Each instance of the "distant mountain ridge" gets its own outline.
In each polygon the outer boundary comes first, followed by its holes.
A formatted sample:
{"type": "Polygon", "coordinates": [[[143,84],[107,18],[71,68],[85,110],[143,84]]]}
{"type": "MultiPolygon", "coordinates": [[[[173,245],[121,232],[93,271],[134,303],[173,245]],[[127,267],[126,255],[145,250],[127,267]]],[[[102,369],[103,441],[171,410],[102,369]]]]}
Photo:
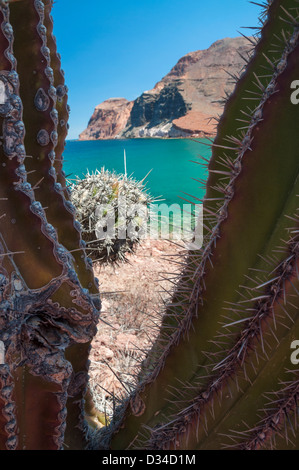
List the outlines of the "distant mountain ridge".
{"type": "Polygon", "coordinates": [[[234,85],[230,75],[237,75],[245,65],[244,57],[250,53],[251,47],[249,42],[243,37],[227,38],[215,42],[208,49],[192,52],[183,56],[165,77],[155,85],[153,89],[145,92],[134,101],[129,101],[123,98],[113,98],[105,101],[96,107],[86,130],[80,134],[80,140],[89,140],[121,138],[211,136],[215,133],[215,123],[209,118],[221,115],[223,108],[223,99],[225,92],[232,93],[234,85]]]}

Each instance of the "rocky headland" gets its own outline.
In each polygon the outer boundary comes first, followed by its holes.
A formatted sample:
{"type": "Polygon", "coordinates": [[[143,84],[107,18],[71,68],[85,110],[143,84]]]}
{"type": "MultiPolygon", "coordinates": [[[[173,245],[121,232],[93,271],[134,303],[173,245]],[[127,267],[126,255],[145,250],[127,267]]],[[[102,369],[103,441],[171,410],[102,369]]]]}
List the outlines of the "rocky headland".
{"type": "Polygon", "coordinates": [[[223,98],[226,93],[230,94],[234,87],[232,76],[239,74],[244,66],[246,57],[250,54],[250,44],[244,37],[222,39],[212,44],[208,49],[192,52],[182,57],[172,69],[152,90],[146,91],[134,101],[128,101],[123,98],[113,98],[105,101],[96,107],[85,131],[80,134],[80,140],[90,140],[124,138],[161,137],[187,137],[194,136],[198,137],[211,136],[215,134],[215,121],[210,118],[222,115],[223,107],[223,98]]]}
{"type": "Polygon", "coordinates": [[[80,134],[80,140],[91,140],[112,139],[118,136],[121,131],[126,127],[133,105],[133,103],[123,98],[111,98],[98,105],[95,109],[93,114],[89,121],[87,129],[80,134]]]}

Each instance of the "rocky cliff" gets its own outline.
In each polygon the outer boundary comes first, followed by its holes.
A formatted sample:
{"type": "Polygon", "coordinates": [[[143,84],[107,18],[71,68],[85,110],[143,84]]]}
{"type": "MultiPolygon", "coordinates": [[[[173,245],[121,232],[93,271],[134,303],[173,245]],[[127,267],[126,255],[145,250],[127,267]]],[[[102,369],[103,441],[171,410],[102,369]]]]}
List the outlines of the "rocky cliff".
{"type": "Polygon", "coordinates": [[[122,98],[112,98],[105,101],[96,107],[86,130],[81,133],[79,137],[80,140],[88,140],[111,139],[115,138],[125,127],[128,121],[134,103],[122,98]]]}
{"type": "Polygon", "coordinates": [[[211,45],[207,50],[192,52],[182,57],[169,73],[151,90],[145,92],[133,102],[122,99],[108,100],[97,107],[86,130],[81,135],[79,139],[123,138],[156,137],[180,137],[214,135],[215,131],[215,122],[210,118],[221,115],[223,108],[223,99],[225,92],[231,93],[234,86],[231,76],[239,74],[244,65],[244,57],[250,53],[250,45],[247,40],[242,37],[222,39],[211,45]]]}

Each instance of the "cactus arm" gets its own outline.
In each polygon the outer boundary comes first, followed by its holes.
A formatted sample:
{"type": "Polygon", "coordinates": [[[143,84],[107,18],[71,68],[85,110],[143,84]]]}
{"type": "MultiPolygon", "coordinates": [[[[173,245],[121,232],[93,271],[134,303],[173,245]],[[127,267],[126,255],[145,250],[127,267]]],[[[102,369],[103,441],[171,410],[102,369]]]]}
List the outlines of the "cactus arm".
{"type": "MultiPolygon", "coordinates": [[[[197,399],[177,416],[172,429],[166,428],[156,430],[152,436],[152,444],[163,443],[173,448],[174,442],[180,441],[180,448],[201,449],[213,449],[229,445],[238,448],[237,432],[239,433],[240,447],[247,447],[246,437],[250,429],[260,428],[256,424],[259,414],[259,410],[267,410],[267,406],[271,406],[268,420],[272,419],[272,411],[277,414],[276,406],[268,400],[285,387],[282,383],[293,380],[296,385],[298,371],[290,364],[290,354],[286,354],[290,349],[290,343],[299,335],[298,322],[298,308],[292,305],[290,300],[285,306],[281,299],[275,306],[275,314],[272,318],[260,319],[262,331],[260,337],[254,336],[255,344],[247,342],[246,346],[250,351],[244,358],[241,354],[239,362],[230,357],[228,362],[232,369],[230,370],[227,364],[222,367],[221,374],[215,375],[208,387],[199,393],[197,399]],[[235,439],[235,445],[229,440],[233,435],[235,439]],[[278,346],[273,350],[274,340],[278,346]],[[269,391],[269,396],[265,396],[265,391],[269,391]]],[[[292,299],[298,290],[299,283],[297,277],[290,280],[285,287],[286,297],[292,299]]],[[[289,420],[293,419],[296,408],[292,407],[285,416],[289,420]]],[[[266,436],[260,444],[261,447],[268,444],[266,436]]],[[[276,431],[282,430],[277,424],[276,431]]],[[[290,398],[287,393],[286,401],[290,398]]],[[[258,321],[256,327],[259,328],[258,321]]]]}
{"type": "MultiPolygon", "coordinates": [[[[74,220],[75,210],[74,206],[67,200],[68,194],[62,170],[62,155],[67,128],[67,122],[61,127],[61,120],[67,121],[67,94],[60,97],[64,84],[54,38],[52,34],[53,26],[50,16],[52,2],[45,2],[23,0],[25,1],[11,6],[11,21],[16,32],[14,46],[15,53],[18,58],[18,70],[22,86],[20,90],[24,108],[24,121],[30,123],[25,139],[26,150],[32,157],[28,162],[26,169],[29,174],[28,179],[35,188],[35,196],[45,209],[47,219],[57,231],[59,243],[70,252],[74,261],[73,265],[82,286],[91,296],[99,309],[98,287],[91,268],[91,264],[85,255],[85,245],[81,238],[81,229],[78,223],[74,220]],[[23,30],[19,25],[24,24],[23,30]],[[28,80],[28,75],[33,80],[28,80]]],[[[70,409],[71,404],[68,405],[70,419],[82,421],[83,398],[85,391],[84,386],[73,401],[73,413],[70,409]]],[[[56,291],[52,298],[53,302],[63,303],[68,308],[73,308],[73,299],[68,295],[68,305],[66,301],[65,288],[56,291]]],[[[79,345],[78,350],[73,346],[68,356],[74,366],[83,348],[79,345]]],[[[72,431],[68,432],[71,427],[67,425],[66,445],[72,445],[72,431]]],[[[87,362],[89,347],[86,348],[85,362],[87,362]]],[[[85,377],[86,383],[88,377],[86,372],[85,377]]]]}
{"type": "MultiPolygon", "coordinates": [[[[289,38],[294,28],[287,23],[279,2],[267,1],[259,21],[263,24],[261,38],[255,38],[253,42],[257,42],[253,49],[253,53],[246,69],[246,73],[242,73],[236,84],[235,90],[228,99],[217,129],[217,133],[212,150],[212,157],[209,163],[209,175],[206,187],[204,206],[213,212],[217,212],[222,204],[218,202],[219,197],[223,199],[223,191],[230,177],[223,174],[226,169],[223,164],[231,161],[231,169],[238,153],[239,145],[248,129],[256,108],[259,103],[258,95],[260,91],[256,83],[257,74],[261,83],[266,87],[271,79],[273,73],[266,73],[270,66],[269,61],[275,65],[279,62],[285,47],[285,38],[289,38]],[[230,140],[231,135],[235,137],[235,141],[230,140]],[[233,120],[228,118],[229,115],[234,116],[233,120]],[[279,35],[283,29],[284,36],[279,35]]],[[[288,10],[293,7],[293,0],[286,0],[284,9],[288,10]]]]}
{"type": "MultiPolygon", "coordinates": [[[[294,404],[294,393],[297,389],[298,372],[290,362],[290,355],[286,354],[294,337],[298,337],[298,310],[287,303],[287,306],[275,307],[275,314],[278,319],[283,314],[284,325],[275,330],[273,320],[268,320],[268,324],[272,329],[272,335],[263,330],[263,341],[272,345],[275,335],[280,346],[273,352],[267,344],[255,346],[254,356],[249,354],[244,366],[246,369],[246,380],[241,376],[237,383],[231,380],[223,391],[225,398],[221,406],[221,410],[217,410],[217,403],[214,410],[217,417],[213,423],[209,422],[208,406],[202,413],[202,417],[206,417],[208,424],[208,435],[201,432],[199,438],[200,444],[194,444],[200,449],[223,448],[229,445],[236,449],[240,448],[244,449],[265,448],[273,446],[277,435],[281,434],[286,436],[285,424],[289,428],[289,422],[294,422],[297,410],[294,404]],[[276,402],[276,396],[280,396],[283,402],[282,407],[285,411],[284,420],[279,420],[273,428],[273,432],[268,433],[269,422],[274,422],[280,413],[281,404],[276,402]],[[293,320],[286,321],[285,308],[293,320]],[[289,381],[291,388],[291,395],[285,388],[289,381]],[[256,429],[261,431],[260,439],[254,441],[257,437],[256,429]],[[264,425],[261,419],[261,414],[263,419],[268,420],[264,425]],[[260,372],[252,373],[253,367],[260,372]],[[291,399],[291,406],[285,407],[291,399]],[[239,439],[236,437],[239,431],[239,439]],[[274,442],[270,441],[274,438],[274,442]]],[[[295,291],[292,287],[287,294],[293,296],[295,291]]]]}
{"type": "MultiPolygon", "coordinates": [[[[273,306],[266,304],[271,300],[278,304],[278,298],[271,298],[267,289],[271,283],[273,271],[277,265],[277,260],[259,261],[277,250],[285,236],[286,220],[285,216],[296,217],[298,186],[298,147],[296,126],[298,109],[290,103],[290,84],[299,76],[298,63],[298,32],[294,23],[292,35],[287,42],[276,69],[272,74],[271,86],[260,96],[260,108],[263,120],[252,120],[247,134],[242,139],[231,180],[226,190],[226,199],[210,239],[205,247],[201,260],[196,267],[196,255],[190,257],[185,276],[185,284],[179,284],[180,293],[176,295],[176,301],[182,300],[186,285],[191,284],[191,294],[187,303],[190,307],[185,309],[186,316],[151,376],[143,383],[128,409],[124,422],[126,431],[119,431],[112,440],[112,448],[151,445],[167,441],[187,445],[183,430],[192,418],[190,411],[194,406],[198,422],[198,403],[208,401],[211,410],[213,392],[225,393],[226,382],[229,377],[239,374],[246,378],[246,373],[240,365],[239,355],[229,368],[220,367],[215,377],[215,366],[228,363],[225,353],[229,352],[238,338],[244,338],[249,316],[253,326],[261,321],[257,302],[264,297],[267,319],[271,318],[273,306]],[[253,277],[250,269],[263,269],[266,273],[265,287],[260,294],[249,298],[248,307],[244,308],[244,297],[248,302],[248,290],[252,289],[252,281],[246,282],[245,275],[253,277]],[[234,325],[234,331],[228,334],[228,338],[217,338],[223,316],[223,308],[233,303],[231,321],[234,325]],[[269,139],[276,127],[280,129],[286,140],[282,142],[279,132],[269,139]],[[280,191],[273,191],[273,185],[279,187],[280,191]],[[218,385],[214,389],[210,387],[214,382],[218,385]],[[221,352],[221,339],[225,344],[221,352]],[[177,415],[186,420],[183,424],[177,415]],[[139,402],[139,412],[134,412],[139,402]],[[177,401],[172,395],[180,395],[177,401]],[[283,158],[287,154],[287,163],[283,158]],[[278,117],[277,108],[281,112],[278,117]],[[217,347],[213,347],[214,340],[217,347]]],[[[293,270],[298,255],[295,246],[291,264],[286,263],[291,272],[283,279],[278,277],[273,283],[273,288],[279,288],[279,294],[286,289],[285,285],[293,270]]],[[[280,264],[287,261],[292,243],[284,246],[279,257],[280,264]]],[[[253,329],[255,339],[262,342],[262,335],[258,333],[261,329],[253,329]]],[[[245,347],[247,343],[242,342],[246,360],[250,352],[245,347]]],[[[238,403],[237,391],[232,398],[238,403]]],[[[285,357],[283,346],[279,353],[285,357]]],[[[252,408],[251,413],[256,417],[256,410],[252,408]]],[[[272,339],[271,348],[277,349],[272,339]]],[[[181,319],[180,310],[176,318],[181,319]]],[[[204,432],[202,422],[200,432],[204,432]]],[[[216,416],[214,420],[223,419],[216,416]]],[[[255,343],[251,347],[258,348],[255,343]]],[[[275,6],[281,2],[274,2],[275,6]]]]}
{"type": "MultiPolygon", "coordinates": [[[[5,214],[1,219],[1,310],[0,323],[1,339],[5,348],[5,356],[6,364],[1,364],[1,398],[0,402],[1,410],[1,449],[17,449],[20,442],[18,429],[22,424],[20,400],[16,408],[17,396],[23,382],[14,380],[20,373],[23,378],[23,368],[13,368],[13,362],[21,360],[17,345],[17,339],[14,333],[22,304],[22,291],[26,282],[30,289],[37,289],[50,282],[54,276],[58,277],[62,274],[63,267],[55,257],[53,241],[41,233],[41,227],[46,231],[46,222],[44,216],[34,214],[34,206],[35,202],[30,185],[27,185],[23,162],[25,158],[23,139],[22,107],[18,94],[19,84],[15,69],[16,63],[12,52],[13,34],[9,22],[9,12],[7,6],[2,6],[1,11],[1,83],[5,85],[5,103],[1,105],[1,123],[3,131],[3,144],[1,148],[1,207],[5,214]],[[24,231],[24,237],[20,237],[19,226],[30,223],[31,229],[31,237],[24,231]],[[39,277],[33,279],[29,273],[34,265],[39,277]],[[41,255],[48,257],[49,263],[46,267],[40,259],[41,255]],[[26,255],[29,251],[32,255],[30,263],[26,255]],[[12,307],[14,303],[16,308],[12,307]]],[[[34,410],[41,411],[37,405],[34,410]]]]}
{"type": "MultiPolygon", "coordinates": [[[[16,71],[16,61],[13,54],[13,29],[9,23],[9,6],[1,3],[1,29],[0,34],[1,60],[0,80],[4,84],[6,100],[1,106],[0,117],[3,133],[3,144],[0,149],[1,171],[0,191],[2,216],[0,220],[0,262],[1,284],[0,313],[0,338],[5,348],[5,364],[1,366],[1,383],[0,402],[3,425],[0,440],[1,449],[62,449],[73,429],[68,429],[66,415],[68,409],[69,423],[77,422],[76,440],[82,446],[86,443],[81,408],[80,415],[72,402],[74,395],[83,404],[83,390],[78,384],[79,367],[84,378],[83,389],[87,379],[87,354],[97,319],[97,302],[80,283],[74,267],[74,259],[62,245],[53,226],[48,222],[43,206],[35,197],[53,193],[54,178],[47,178],[52,165],[43,150],[28,156],[24,143],[25,125],[32,133],[38,116],[24,113],[26,121],[24,126],[22,101],[19,95],[19,77],[16,71]],[[29,183],[28,167],[33,168],[34,155],[40,164],[34,168],[40,177],[44,172],[43,186],[36,187],[37,179],[29,183]],[[77,344],[81,345],[82,357],[76,358],[73,350],[77,344]],[[73,394],[69,398],[69,388],[73,394]]],[[[31,49],[38,57],[34,76],[38,84],[50,85],[49,76],[43,77],[39,70],[44,70],[45,57],[41,68],[39,52],[44,43],[36,32],[36,26],[42,34],[41,24],[42,8],[41,1],[13,3],[14,13],[18,18],[18,8],[28,7],[17,27],[18,34],[22,35],[22,21],[28,20],[27,27],[35,32],[31,49]]],[[[47,132],[55,132],[55,123],[50,115],[41,122],[47,132]]],[[[54,204],[57,210],[65,210],[63,193],[59,191],[59,204],[54,204]]],[[[65,226],[74,229],[74,216],[65,226]]],[[[33,102],[24,100],[26,106],[33,108],[33,102]]],[[[24,40],[24,51],[27,46],[25,39],[28,32],[25,27],[24,40]]],[[[30,150],[36,151],[36,137],[30,150]]],[[[28,139],[29,148],[32,142],[28,139]]]]}
{"type": "Polygon", "coordinates": [[[1,40],[3,47],[1,54],[1,70],[2,86],[5,86],[6,103],[2,104],[1,120],[4,144],[1,148],[1,183],[0,187],[1,207],[1,232],[6,234],[6,244],[2,237],[2,261],[5,265],[9,264],[9,256],[5,257],[6,252],[15,253],[19,251],[19,255],[15,255],[18,259],[18,264],[23,267],[22,274],[25,280],[32,289],[37,288],[50,282],[54,274],[55,278],[60,275],[63,267],[58,265],[54,253],[49,254],[49,265],[45,266],[44,262],[39,260],[50,251],[51,242],[45,237],[40,237],[41,220],[34,212],[34,198],[30,186],[26,185],[27,181],[25,168],[23,164],[26,157],[25,150],[23,145],[24,127],[22,120],[22,106],[19,96],[19,86],[15,68],[16,64],[12,51],[13,35],[9,21],[8,9],[4,9],[1,14],[2,35],[1,40]],[[25,253],[30,250],[38,268],[40,276],[36,278],[29,273],[30,263],[25,253]],[[19,235],[19,224],[24,222],[25,206],[27,210],[27,221],[32,227],[32,233],[24,231],[22,239],[19,235]]]}
{"type": "Polygon", "coordinates": [[[299,441],[297,430],[296,414],[297,402],[299,390],[299,380],[294,379],[291,381],[286,381],[282,390],[276,394],[274,402],[269,401],[268,406],[274,406],[274,410],[269,411],[268,409],[264,410],[265,415],[260,423],[254,428],[249,431],[246,436],[247,440],[242,445],[241,449],[252,450],[260,449],[264,447],[267,440],[267,448],[273,450],[277,444],[278,449],[283,445],[291,450],[293,448],[298,449],[299,441]],[[280,431],[280,435],[273,433],[273,429],[277,429],[278,427],[280,431]],[[271,440],[274,438],[282,443],[281,444],[271,440]],[[292,414],[292,418],[293,423],[291,422],[290,413],[292,414]],[[283,432],[287,429],[288,433],[283,432]]]}
{"type": "MultiPolygon", "coordinates": [[[[27,153],[33,158],[28,159],[26,166],[29,182],[35,189],[35,196],[45,209],[47,219],[57,231],[59,241],[72,255],[75,261],[74,266],[83,287],[89,289],[91,293],[97,295],[98,288],[84,250],[85,245],[81,238],[81,227],[74,219],[75,209],[71,203],[65,199],[66,188],[61,186],[58,182],[54,164],[57,157],[60,161],[65,131],[60,129],[60,137],[57,131],[59,123],[59,114],[56,108],[57,102],[57,93],[54,84],[54,74],[51,65],[51,52],[47,45],[47,32],[44,22],[46,14],[47,23],[51,23],[47,12],[42,1],[25,0],[11,5],[11,22],[15,32],[14,48],[15,54],[18,58],[18,70],[21,85],[20,94],[24,109],[24,120],[26,128],[25,144],[27,153]],[[56,148],[59,143],[58,154],[56,156],[56,148]]],[[[54,66],[57,70],[57,62],[54,66]]]]}
{"type": "MultiPolygon", "coordinates": [[[[71,365],[58,356],[58,354],[52,356],[53,363],[51,367],[47,367],[43,370],[34,371],[25,367],[16,369],[12,375],[15,385],[16,383],[14,395],[17,407],[16,412],[16,419],[18,426],[18,443],[17,450],[59,450],[63,448],[65,430],[67,394],[67,386],[70,380],[71,369],[71,365]],[[22,387],[18,384],[22,380],[22,387]]],[[[45,357],[45,351],[41,349],[36,351],[45,357]]]]}
{"type": "MultiPolygon", "coordinates": [[[[44,24],[47,30],[47,46],[50,52],[50,63],[53,70],[54,84],[56,90],[57,132],[58,136],[55,151],[55,159],[53,164],[56,174],[56,181],[64,188],[68,187],[63,169],[63,153],[68,132],[69,107],[68,102],[67,87],[65,83],[65,78],[61,66],[61,59],[58,53],[56,39],[53,33],[53,19],[51,15],[53,4],[53,0],[44,0],[45,9],[44,14],[44,24]]],[[[82,447],[82,441],[81,432],[76,423],[80,422],[82,428],[86,428],[83,417],[85,414],[85,419],[93,419],[96,412],[95,407],[90,410],[83,404],[86,402],[86,393],[88,389],[88,369],[87,364],[91,343],[84,345],[73,345],[66,354],[67,358],[72,364],[77,366],[77,370],[74,370],[73,382],[79,382],[80,386],[78,388],[72,387],[72,396],[69,400],[68,404],[67,433],[65,437],[65,443],[67,447],[79,449],[82,447]],[[80,362],[78,358],[82,358],[80,362]]],[[[73,255],[76,261],[78,275],[83,287],[88,288],[90,292],[96,299],[98,295],[98,287],[93,277],[90,263],[85,260],[85,256],[82,257],[82,251],[74,251],[73,255]]],[[[67,189],[63,194],[67,200],[68,207],[74,209],[70,201],[69,192],[67,189]]],[[[84,246],[84,242],[80,239],[79,246],[84,246]]],[[[88,391],[88,395],[91,401],[91,395],[88,391]]],[[[62,226],[62,232],[65,230],[62,226]]]]}
{"type": "Polygon", "coordinates": [[[68,399],[66,407],[67,411],[66,424],[66,430],[64,443],[66,451],[69,449],[84,450],[87,444],[88,426],[86,421],[88,418],[87,413],[85,413],[85,397],[88,387],[88,359],[90,348],[90,342],[71,345],[66,351],[65,356],[68,361],[72,364],[73,368],[70,384],[68,388],[68,399]],[[84,441],[82,437],[82,429],[85,437],[84,441]]]}

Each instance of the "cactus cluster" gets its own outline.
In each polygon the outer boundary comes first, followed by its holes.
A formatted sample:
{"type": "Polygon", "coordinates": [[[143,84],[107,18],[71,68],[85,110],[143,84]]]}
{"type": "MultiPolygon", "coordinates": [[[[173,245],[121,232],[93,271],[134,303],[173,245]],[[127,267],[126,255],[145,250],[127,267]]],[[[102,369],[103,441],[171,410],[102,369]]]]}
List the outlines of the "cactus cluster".
{"type": "Polygon", "coordinates": [[[112,263],[125,261],[127,254],[132,252],[146,231],[146,226],[148,218],[148,209],[151,203],[152,199],[145,189],[144,184],[124,174],[117,174],[101,168],[101,171],[97,170],[93,174],[88,173],[83,179],[78,179],[70,186],[71,192],[71,200],[77,210],[77,218],[82,227],[82,236],[88,247],[88,254],[94,260],[112,263]]]}

